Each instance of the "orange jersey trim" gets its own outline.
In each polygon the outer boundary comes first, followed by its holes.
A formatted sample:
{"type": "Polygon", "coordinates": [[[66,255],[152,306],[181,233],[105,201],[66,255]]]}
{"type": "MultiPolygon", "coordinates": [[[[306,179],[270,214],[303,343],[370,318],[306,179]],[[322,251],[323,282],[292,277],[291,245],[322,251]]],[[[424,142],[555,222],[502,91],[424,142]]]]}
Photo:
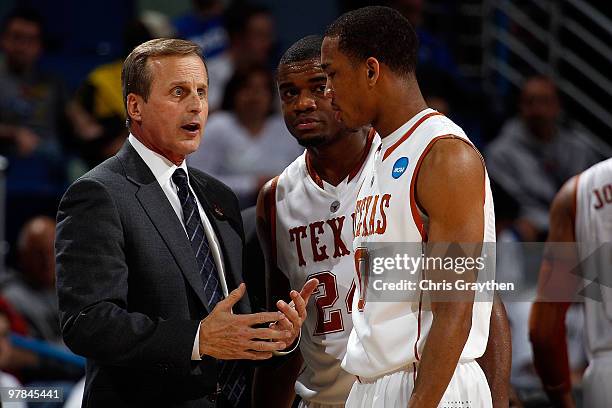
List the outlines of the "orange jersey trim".
{"type": "MultiPolygon", "coordinates": [[[[420,295],[419,301],[418,320],[418,328],[417,337],[414,344],[414,355],[418,362],[419,360],[420,362],[420,357],[418,353],[418,341],[420,340],[421,332],[421,321],[422,305],[422,301],[423,293],[421,290],[420,295]]],[[[416,370],[416,365],[415,367],[415,372],[416,370]]]]}
{"type": "Polygon", "coordinates": [[[581,173],[575,176],[573,196],[571,212],[572,229],[574,237],[574,242],[576,239],[577,234],[576,230],[576,226],[577,206],[579,181],[581,173]]]}
{"type": "Polygon", "coordinates": [[[399,140],[388,148],[385,152],[383,156],[383,161],[397,149],[402,143],[406,141],[423,122],[431,117],[439,115],[444,116],[444,115],[438,112],[432,112],[425,115],[418,120],[399,140]]]}
{"type": "MultiPolygon", "coordinates": [[[[348,176],[347,183],[351,181],[359,172],[365,162],[371,148],[374,138],[376,131],[371,127],[366,140],[366,144],[363,151],[360,159],[356,166],[352,169],[348,176]]],[[[324,189],[324,185],[322,179],[315,169],[311,162],[310,155],[309,151],[307,151],[305,160],[306,162],[306,168],[309,175],[316,184],[322,189],[324,189]]]]}
{"type": "Polygon", "coordinates": [[[370,128],[362,155],[358,163],[349,174],[347,182],[348,183],[357,175],[362,168],[369,154],[374,138],[376,132],[375,132],[374,128],[370,128]]]}
{"type": "MultiPolygon", "coordinates": [[[[421,214],[415,196],[416,182],[423,160],[436,142],[441,139],[458,139],[465,143],[476,151],[482,163],[484,170],[484,176],[483,183],[485,183],[486,177],[486,168],[484,159],[476,147],[469,141],[456,135],[450,134],[438,136],[431,140],[419,158],[411,181],[410,190],[410,205],[412,214],[422,238],[425,243],[427,240],[427,234],[421,214]]],[[[484,206],[486,199],[486,186],[484,186],[482,200],[484,206]]]]}
{"type": "Polygon", "coordinates": [[[323,181],[314,168],[311,163],[310,154],[307,150],[305,159],[307,172],[313,181],[322,189],[324,189],[323,181]]]}

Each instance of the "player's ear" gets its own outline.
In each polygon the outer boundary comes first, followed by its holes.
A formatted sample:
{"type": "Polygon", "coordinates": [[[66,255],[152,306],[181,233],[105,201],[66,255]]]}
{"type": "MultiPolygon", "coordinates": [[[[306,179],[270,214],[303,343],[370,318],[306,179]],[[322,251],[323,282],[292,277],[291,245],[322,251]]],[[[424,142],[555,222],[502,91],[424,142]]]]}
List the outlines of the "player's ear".
{"type": "Polygon", "coordinates": [[[378,80],[380,73],[380,64],[378,60],[373,57],[369,57],[366,61],[367,82],[371,86],[375,85],[378,80]]]}
{"type": "Polygon", "coordinates": [[[127,114],[133,121],[140,122],[142,119],[142,114],[141,109],[144,102],[142,97],[133,93],[129,93],[127,96],[127,114]]]}

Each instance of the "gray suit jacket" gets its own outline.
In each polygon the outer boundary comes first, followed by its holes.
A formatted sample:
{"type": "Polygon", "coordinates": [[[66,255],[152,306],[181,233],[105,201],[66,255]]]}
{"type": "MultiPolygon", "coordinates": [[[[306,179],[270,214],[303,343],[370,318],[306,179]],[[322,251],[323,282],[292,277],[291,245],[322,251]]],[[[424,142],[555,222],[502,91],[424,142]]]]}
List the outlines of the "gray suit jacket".
{"type": "MultiPolygon", "coordinates": [[[[217,375],[217,360],[207,357],[200,362],[191,361],[191,353],[199,321],[208,314],[203,287],[191,245],[180,222],[151,171],[127,141],[119,153],[95,168],[71,185],[61,201],[57,217],[56,261],[61,330],[66,343],[74,352],[87,358],[87,373],[83,407],[169,406],[206,407],[207,395],[216,391],[217,375]]],[[[233,290],[242,280],[244,234],[237,199],[226,186],[206,174],[190,168],[190,183],[211,222],[222,247],[228,290],[233,290]]],[[[246,295],[234,308],[234,313],[250,313],[250,307],[246,295]]]]}

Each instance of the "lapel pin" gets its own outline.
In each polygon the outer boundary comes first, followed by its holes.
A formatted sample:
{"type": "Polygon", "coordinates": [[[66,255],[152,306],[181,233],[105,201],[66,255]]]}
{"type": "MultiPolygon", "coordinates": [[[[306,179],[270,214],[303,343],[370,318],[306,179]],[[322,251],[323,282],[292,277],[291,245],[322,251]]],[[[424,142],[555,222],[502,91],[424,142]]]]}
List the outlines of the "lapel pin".
{"type": "Polygon", "coordinates": [[[214,204],[213,207],[213,209],[215,213],[218,217],[223,217],[224,215],[224,213],[222,209],[216,204],[214,204]]]}

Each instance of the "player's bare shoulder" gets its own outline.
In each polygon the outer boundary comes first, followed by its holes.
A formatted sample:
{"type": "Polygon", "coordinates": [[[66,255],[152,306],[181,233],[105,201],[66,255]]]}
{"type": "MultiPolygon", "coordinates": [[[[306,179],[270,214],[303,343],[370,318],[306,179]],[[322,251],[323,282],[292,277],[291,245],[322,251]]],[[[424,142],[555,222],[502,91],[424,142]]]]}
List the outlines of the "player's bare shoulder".
{"type": "Polygon", "coordinates": [[[454,193],[465,197],[470,193],[479,194],[482,198],[484,185],[481,181],[485,179],[485,169],[483,160],[480,154],[470,142],[458,136],[448,135],[434,141],[430,149],[424,157],[417,179],[417,195],[421,203],[439,201],[440,194],[447,196],[454,193]]]}
{"type": "Polygon", "coordinates": [[[576,211],[576,204],[577,184],[581,175],[576,175],[567,180],[562,187],[557,193],[551,205],[551,223],[555,224],[555,219],[560,217],[571,218],[573,224],[576,211]]]}

